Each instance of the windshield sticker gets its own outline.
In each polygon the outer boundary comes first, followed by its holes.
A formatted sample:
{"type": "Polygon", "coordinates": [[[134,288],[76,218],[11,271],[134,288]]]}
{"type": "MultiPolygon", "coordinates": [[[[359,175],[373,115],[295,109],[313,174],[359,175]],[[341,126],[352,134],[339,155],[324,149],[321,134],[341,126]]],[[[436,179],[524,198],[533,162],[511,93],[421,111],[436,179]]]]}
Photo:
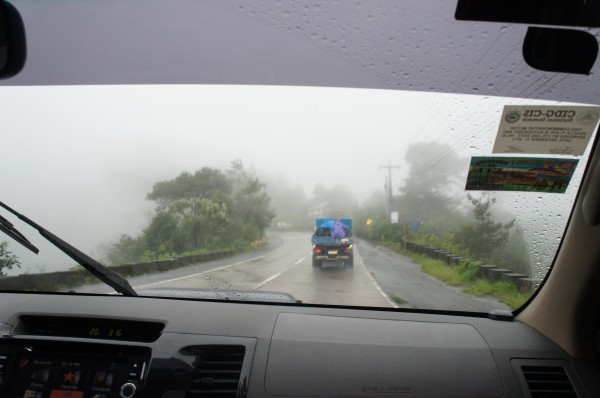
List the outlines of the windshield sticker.
{"type": "Polygon", "coordinates": [[[565,193],[578,162],[577,159],[524,158],[513,157],[472,157],[465,190],[506,191],[565,193]]]}
{"type": "Polygon", "coordinates": [[[594,106],[514,106],[508,105],[504,108],[494,147],[492,153],[517,153],[540,154],[567,155],[582,156],[597,125],[600,115],[600,107],[594,106]]]}

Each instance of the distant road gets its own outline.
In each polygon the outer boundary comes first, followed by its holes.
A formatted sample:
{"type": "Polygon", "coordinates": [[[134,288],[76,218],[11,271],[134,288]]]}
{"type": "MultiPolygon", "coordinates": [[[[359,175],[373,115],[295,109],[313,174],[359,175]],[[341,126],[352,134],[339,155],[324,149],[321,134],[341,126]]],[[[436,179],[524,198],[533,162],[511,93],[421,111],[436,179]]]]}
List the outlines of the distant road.
{"type": "MultiPolygon", "coordinates": [[[[304,303],[340,305],[455,310],[486,312],[492,309],[509,309],[505,305],[490,298],[477,298],[464,294],[460,289],[451,287],[420,271],[420,267],[407,257],[384,248],[375,246],[363,240],[357,240],[354,268],[346,269],[335,264],[325,264],[322,269],[312,267],[310,237],[309,233],[286,232],[269,235],[269,245],[259,251],[225,259],[194,265],[163,273],[130,278],[130,282],[135,289],[178,287],[213,289],[277,291],[289,293],[304,303]]],[[[92,293],[110,293],[112,289],[99,285],[90,285],[77,290],[92,293]]]]}

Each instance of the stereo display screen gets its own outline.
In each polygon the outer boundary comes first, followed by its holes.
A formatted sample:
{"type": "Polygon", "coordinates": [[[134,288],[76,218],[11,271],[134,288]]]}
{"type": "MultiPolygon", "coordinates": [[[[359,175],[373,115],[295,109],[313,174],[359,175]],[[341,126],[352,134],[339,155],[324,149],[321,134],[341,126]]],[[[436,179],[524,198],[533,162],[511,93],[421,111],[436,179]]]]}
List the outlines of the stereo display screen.
{"type": "MultiPolygon", "coordinates": [[[[37,343],[30,345],[23,345],[20,349],[4,350],[0,354],[4,359],[5,364],[3,373],[6,391],[4,396],[23,398],[107,398],[120,397],[120,392],[124,385],[141,388],[149,357],[148,353],[138,347],[128,347],[122,350],[122,347],[73,344],[61,344],[66,351],[56,352],[55,347],[47,347],[37,343]]],[[[5,347],[0,344],[0,350],[5,347]]]]}

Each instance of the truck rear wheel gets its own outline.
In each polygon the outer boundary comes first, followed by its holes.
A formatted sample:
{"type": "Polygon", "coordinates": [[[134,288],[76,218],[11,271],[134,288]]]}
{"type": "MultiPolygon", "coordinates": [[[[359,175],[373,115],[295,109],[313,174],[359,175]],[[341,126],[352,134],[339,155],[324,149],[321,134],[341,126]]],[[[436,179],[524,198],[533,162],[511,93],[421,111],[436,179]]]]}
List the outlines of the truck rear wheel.
{"type": "Polygon", "coordinates": [[[349,259],[344,262],[344,266],[347,268],[353,268],[353,258],[351,258],[349,259]]]}
{"type": "Polygon", "coordinates": [[[315,259],[313,259],[312,262],[312,267],[315,268],[320,268],[322,266],[322,262],[315,259]]]}

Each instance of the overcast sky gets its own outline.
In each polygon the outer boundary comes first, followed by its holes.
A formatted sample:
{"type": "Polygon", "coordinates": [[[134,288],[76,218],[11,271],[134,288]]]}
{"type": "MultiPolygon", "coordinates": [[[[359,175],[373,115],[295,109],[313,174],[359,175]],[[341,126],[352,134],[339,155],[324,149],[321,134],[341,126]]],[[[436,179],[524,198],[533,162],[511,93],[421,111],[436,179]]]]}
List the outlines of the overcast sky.
{"type": "MultiPolygon", "coordinates": [[[[466,159],[473,155],[490,155],[502,109],[507,100],[499,98],[377,90],[237,86],[70,86],[66,87],[1,87],[0,104],[3,110],[2,127],[2,173],[1,200],[92,255],[99,243],[117,239],[122,232],[134,235],[147,225],[153,206],[144,198],[155,182],[175,177],[183,171],[193,172],[205,166],[226,169],[232,159],[240,159],[259,174],[281,175],[293,185],[302,185],[309,196],[316,182],[326,185],[344,184],[353,190],[362,200],[375,190],[382,190],[386,172],[379,167],[389,163],[402,166],[392,174],[397,189],[408,172],[403,156],[411,143],[436,141],[450,144],[466,159]]],[[[47,262],[25,254],[18,244],[11,242],[11,247],[24,261],[39,265],[36,270],[51,270],[65,263],[64,258],[47,262]]],[[[14,223],[42,250],[49,247],[30,228],[14,223]]]]}

